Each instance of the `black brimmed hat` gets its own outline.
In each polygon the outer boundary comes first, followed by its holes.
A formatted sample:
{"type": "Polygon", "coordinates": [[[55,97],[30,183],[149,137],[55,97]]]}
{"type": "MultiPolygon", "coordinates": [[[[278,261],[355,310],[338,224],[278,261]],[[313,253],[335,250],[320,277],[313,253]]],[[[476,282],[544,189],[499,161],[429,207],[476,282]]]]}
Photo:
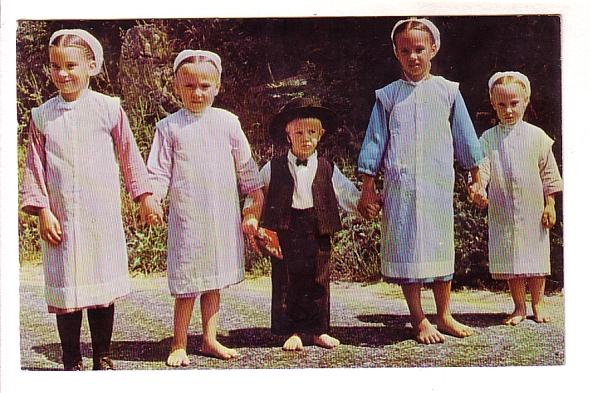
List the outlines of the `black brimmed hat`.
{"type": "Polygon", "coordinates": [[[277,115],[275,115],[271,121],[269,128],[270,135],[275,143],[286,143],[285,128],[289,121],[299,118],[316,118],[320,120],[326,133],[332,132],[336,127],[336,114],[331,110],[322,106],[320,100],[315,97],[299,97],[292,100],[282,107],[277,115]]]}

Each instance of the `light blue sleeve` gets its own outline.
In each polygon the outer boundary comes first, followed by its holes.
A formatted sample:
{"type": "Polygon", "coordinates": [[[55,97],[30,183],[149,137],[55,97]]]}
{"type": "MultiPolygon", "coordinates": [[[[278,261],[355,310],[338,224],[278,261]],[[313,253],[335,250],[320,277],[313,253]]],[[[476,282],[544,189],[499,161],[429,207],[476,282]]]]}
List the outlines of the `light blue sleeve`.
{"type": "Polygon", "coordinates": [[[389,138],[389,132],[386,112],[381,101],[377,99],[372,111],[370,119],[361,149],[359,154],[358,163],[358,172],[370,175],[375,177],[380,168],[389,138]]]}
{"type": "Polygon", "coordinates": [[[457,91],[452,113],[451,125],[455,155],[463,168],[468,170],[477,166],[482,161],[483,157],[479,141],[465,103],[461,93],[457,91]]]}
{"type": "Polygon", "coordinates": [[[348,213],[353,213],[360,216],[357,207],[361,194],[352,181],[345,176],[335,164],[333,170],[332,182],[334,191],[340,207],[348,213]]]}

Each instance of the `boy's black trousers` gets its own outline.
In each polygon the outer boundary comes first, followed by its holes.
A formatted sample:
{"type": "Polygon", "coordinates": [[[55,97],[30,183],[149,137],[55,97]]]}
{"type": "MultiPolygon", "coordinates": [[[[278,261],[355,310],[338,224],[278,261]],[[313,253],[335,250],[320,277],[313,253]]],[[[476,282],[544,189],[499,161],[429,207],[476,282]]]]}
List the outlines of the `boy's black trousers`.
{"type": "Polygon", "coordinates": [[[288,230],[278,232],[279,240],[283,254],[283,261],[271,257],[272,267],[272,295],[271,330],[273,334],[282,335],[290,335],[296,333],[305,333],[317,335],[329,332],[330,324],[330,295],[329,291],[330,277],[330,268],[329,263],[331,248],[331,236],[320,236],[318,231],[317,216],[314,208],[302,210],[296,209],[291,209],[291,221],[288,230]]]}

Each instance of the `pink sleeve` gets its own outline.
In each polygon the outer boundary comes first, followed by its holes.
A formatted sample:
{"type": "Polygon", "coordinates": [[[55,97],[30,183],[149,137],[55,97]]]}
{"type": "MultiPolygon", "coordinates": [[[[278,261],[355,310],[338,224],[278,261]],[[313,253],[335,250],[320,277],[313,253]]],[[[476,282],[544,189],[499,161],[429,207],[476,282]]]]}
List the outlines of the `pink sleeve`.
{"type": "Polygon", "coordinates": [[[173,164],[171,143],[165,133],[161,128],[157,127],[151,147],[147,162],[147,169],[154,188],[154,195],[161,200],[165,198],[169,188],[172,175],[172,168],[173,164]]]}
{"type": "Polygon", "coordinates": [[[40,209],[50,207],[48,193],[45,178],[45,167],[46,163],[45,144],[45,137],[41,134],[31,119],[28,129],[29,139],[27,150],[23,177],[23,181],[21,187],[21,209],[28,214],[37,214],[40,209]]]}
{"type": "Polygon", "coordinates": [[[128,119],[122,108],[119,108],[119,118],[115,126],[111,132],[118,158],[120,169],[123,175],[125,186],[134,201],[144,193],[153,193],[145,164],[142,158],[131,130],[128,119]]]}
{"type": "Polygon", "coordinates": [[[543,186],[544,195],[550,195],[562,191],[563,189],[562,179],[560,175],[558,166],[550,145],[549,146],[546,153],[542,158],[539,164],[540,174],[543,186]]]}
{"type": "Polygon", "coordinates": [[[245,195],[264,187],[264,182],[261,176],[257,165],[252,156],[250,146],[246,136],[238,122],[230,134],[230,141],[232,149],[232,154],[236,171],[240,193],[245,195]]]}

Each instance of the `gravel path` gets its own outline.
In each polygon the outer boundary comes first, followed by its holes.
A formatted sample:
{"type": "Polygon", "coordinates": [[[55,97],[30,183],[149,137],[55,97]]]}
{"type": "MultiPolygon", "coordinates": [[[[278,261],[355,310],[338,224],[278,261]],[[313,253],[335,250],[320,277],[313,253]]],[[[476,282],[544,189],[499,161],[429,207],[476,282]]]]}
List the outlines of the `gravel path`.
{"type": "MultiPolygon", "coordinates": [[[[300,353],[287,353],[281,350],[282,340],[270,334],[270,278],[264,277],[247,280],[222,292],[222,307],[220,319],[220,342],[241,352],[240,358],[228,362],[202,356],[198,353],[201,337],[200,314],[196,306],[189,332],[189,355],[192,363],[190,368],[203,369],[250,368],[396,367],[554,365],[564,365],[564,298],[560,294],[546,298],[554,321],[540,325],[529,319],[516,327],[501,326],[501,318],[512,307],[508,294],[482,291],[464,291],[452,293],[453,311],[458,320],[475,328],[476,334],[465,339],[447,337],[446,342],[438,345],[421,345],[412,339],[407,311],[400,287],[382,283],[367,285],[356,283],[334,282],[331,287],[331,315],[333,335],[341,340],[342,345],[332,351],[310,346],[300,353]]],[[[164,362],[171,340],[173,300],[169,294],[165,275],[132,278],[133,293],[116,304],[115,331],[113,335],[112,353],[117,369],[134,370],[167,369],[164,362]]],[[[20,310],[22,368],[28,370],[59,370],[61,353],[54,316],[46,313],[41,265],[27,264],[21,267],[20,310]]],[[[91,346],[87,321],[84,317],[82,336],[82,349],[85,365],[91,367],[91,346]]],[[[435,309],[431,291],[424,291],[424,309],[431,314],[435,309]]]]}

